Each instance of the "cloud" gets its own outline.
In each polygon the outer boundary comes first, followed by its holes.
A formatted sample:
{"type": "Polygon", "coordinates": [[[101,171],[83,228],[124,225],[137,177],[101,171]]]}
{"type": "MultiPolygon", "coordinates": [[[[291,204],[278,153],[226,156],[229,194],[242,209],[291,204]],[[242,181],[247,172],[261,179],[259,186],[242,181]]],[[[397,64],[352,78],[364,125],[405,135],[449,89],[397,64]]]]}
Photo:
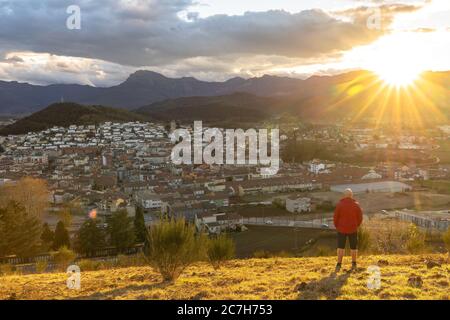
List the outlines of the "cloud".
{"type": "MultiPolygon", "coordinates": [[[[382,30],[372,30],[367,27],[367,10],[362,7],[337,13],[328,13],[322,10],[307,10],[295,13],[278,10],[262,12],[248,12],[242,15],[216,15],[202,18],[195,12],[189,11],[195,0],[41,0],[0,0],[0,54],[10,56],[1,63],[2,73],[25,78],[27,62],[35,64],[28,71],[34,81],[60,80],[100,85],[117,82],[120,76],[112,74],[115,68],[122,79],[125,73],[140,67],[159,71],[171,76],[192,75],[207,79],[228,76],[232,74],[245,75],[255,75],[276,67],[281,68],[309,61],[334,57],[354,47],[369,44],[386,33],[382,30]],[[74,4],[81,7],[81,30],[66,29],[67,7],[74,4]],[[42,57],[47,63],[39,64],[36,60],[12,61],[18,58],[23,60],[26,53],[42,57]],[[10,52],[18,52],[23,54],[12,56],[10,52]]],[[[382,5],[388,25],[396,14],[415,10],[415,5],[382,5]]]]}
{"type": "Polygon", "coordinates": [[[186,0],[164,1],[125,0],[79,1],[82,15],[82,30],[68,30],[65,26],[65,21],[68,16],[64,9],[75,1],[57,0],[36,1],[30,0],[0,0],[0,44],[3,49],[52,53],[67,56],[74,56],[99,59],[127,65],[142,66],[164,64],[175,60],[202,56],[209,57],[237,54],[256,54],[277,55],[289,57],[309,57],[347,50],[356,45],[367,44],[382,34],[377,31],[371,30],[361,21],[352,22],[340,20],[320,10],[310,10],[294,13],[278,10],[263,12],[248,12],[240,16],[217,15],[201,19],[193,13],[188,13],[190,22],[180,18],[178,13],[189,8],[193,1],[186,0]]]}
{"type": "Polygon", "coordinates": [[[121,82],[131,73],[137,69],[99,60],[73,57],[58,56],[46,53],[20,52],[12,52],[0,61],[0,75],[2,79],[9,80],[13,80],[35,84],[44,84],[60,83],[71,84],[76,83],[103,87],[104,86],[111,86],[121,82]]]}

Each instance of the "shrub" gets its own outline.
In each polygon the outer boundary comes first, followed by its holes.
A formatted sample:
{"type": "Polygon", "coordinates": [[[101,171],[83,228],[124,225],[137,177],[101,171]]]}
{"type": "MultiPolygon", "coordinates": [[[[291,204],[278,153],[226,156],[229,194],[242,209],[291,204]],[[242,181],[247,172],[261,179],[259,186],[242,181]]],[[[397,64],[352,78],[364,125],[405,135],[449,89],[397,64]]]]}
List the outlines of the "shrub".
{"type": "Polygon", "coordinates": [[[77,264],[79,267],[81,271],[96,271],[102,269],[103,265],[102,262],[93,260],[85,259],[81,259],[77,264]]]}
{"type": "Polygon", "coordinates": [[[408,238],[408,223],[388,218],[375,218],[377,219],[372,219],[364,224],[364,229],[369,233],[370,241],[370,249],[375,253],[385,254],[398,253],[406,253],[406,242],[408,238]]]}
{"type": "Polygon", "coordinates": [[[291,258],[295,256],[293,253],[286,251],[282,250],[284,251],[277,252],[276,254],[272,255],[272,256],[280,258],[291,258]]]}
{"type": "Polygon", "coordinates": [[[53,255],[54,261],[54,262],[60,266],[62,270],[64,270],[75,260],[76,256],[76,254],[65,246],[63,246],[53,255]]]}
{"type": "Polygon", "coordinates": [[[323,257],[330,256],[335,254],[334,250],[327,246],[323,246],[321,245],[316,248],[316,252],[315,256],[323,257]]]}
{"type": "Polygon", "coordinates": [[[0,275],[3,276],[10,275],[14,273],[14,269],[15,269],[13,265],[9,264],[1,264],[0,267],[0,275]]]}
{"type": "Polygon", "coordinates": [[[371,239],[370,232],[364,227],[360,227],[358,231],[358,250],[361,252],[368,252],[370,249],[371,243],[371,239]]]}
{"type": "Polygon", "coordinates": [[[442,237],[448,252],[448,259],[450,262],[450,227],[443,235],[442,237]]]}
{"type": "Polygon", "coordinates": [[[177,279],[187,266],[203,258],[204,249],[204,244],[202,243],[203,237],[196,237],[194,226],[186,224],[184,219],[176,220],[167,220],[163,219],[159,223],[152,226],[149,236],[149,247],[148,254],[151,265],[160,272],[165,281],[173,281],[177,279]]]}
{"type": "Polygon", "coordinates": [[[121,267],[142,266],[148,263],[146,256],[142,253],[137,253],[139,254],[131,255],[120,255],[117,257],[116,266],[121,267]]]}
{"type": "Polygon", "coordinates": [[[265,250],[258,250],[253,253],[253,257],[257,259],[267,259],[272,257],[272,254],[269,252],[265,250]]]}
{"type": "Polygon", "coordinates": [[[425,234],[418,229],[416,225],[412,224],[408,227],[407,238],[406,247],[409,253],[414,254],[420,253],[424,251],[426,247],[425,242],[425,234]]]}
{"type": "Polygon", "coordinates": [[[233,259],[235,255],[235,245],[233,240],[224,235],[221,235],[208,241],[207,252],[208,259],[211,264],[215,269],[219,269],[220,267],[225,261],[233,259]]]}
{"type": "Polygon", "coordinates": [[[48,262],[46,261],[39,261],[37,262],[36,262],[35,266],[37,274],[38,273],[45,273],[47,269],[48,266],[48,262]]]}

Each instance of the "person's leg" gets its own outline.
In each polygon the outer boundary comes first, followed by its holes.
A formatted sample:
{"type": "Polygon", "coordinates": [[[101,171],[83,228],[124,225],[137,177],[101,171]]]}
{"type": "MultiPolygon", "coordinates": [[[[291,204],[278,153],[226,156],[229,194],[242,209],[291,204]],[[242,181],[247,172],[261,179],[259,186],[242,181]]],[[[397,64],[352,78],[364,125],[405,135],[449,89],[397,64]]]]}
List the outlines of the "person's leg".
{"type": "Polygon", "coordinates": [[[345,249],[338,248],[337,251],[337,256],[339,265],[340,264],[342,264],[343,259],[345,251],[345,249]]]}
{"type": "Polygon", "coordinates": [[[346,237],[345,235],[338,232],[337,235],[337,263],[335,271],[338,272],[340,271],[344,254],[345,250],[346,237]]]}
{"type": "Polygon", "coordinates": [[[357,246],[357,233],[356,233],[349,235],[349,239],[351,252],[352,262],[352,269],[356,270],[357,266],[357,257],[358,253],[357,246]]]}
{"type": "Polygon", "coordinates": [[[357,258],[358,250],[351,250],[352,263],[356,263],[357,262],[357,258]]]}

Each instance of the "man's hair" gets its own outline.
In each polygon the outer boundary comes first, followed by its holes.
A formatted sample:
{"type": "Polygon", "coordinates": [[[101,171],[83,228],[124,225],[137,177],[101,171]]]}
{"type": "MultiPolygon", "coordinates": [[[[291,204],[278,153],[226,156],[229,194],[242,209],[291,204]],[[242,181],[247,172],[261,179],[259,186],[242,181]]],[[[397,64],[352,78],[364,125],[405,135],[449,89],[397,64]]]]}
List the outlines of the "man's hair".
{"type": "Polygon", "coordinates": [[[352,189],[348,188],[344,190],[344,196],[350,198],[354,197],[353,196],[353,192],[352,189]]]}

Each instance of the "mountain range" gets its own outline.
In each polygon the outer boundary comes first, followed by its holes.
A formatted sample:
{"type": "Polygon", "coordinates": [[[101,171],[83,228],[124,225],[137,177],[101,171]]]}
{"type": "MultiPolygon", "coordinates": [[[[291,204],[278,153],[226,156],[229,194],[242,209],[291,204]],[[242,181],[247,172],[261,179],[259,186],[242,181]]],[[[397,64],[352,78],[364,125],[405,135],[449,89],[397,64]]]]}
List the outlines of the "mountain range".
{"type": "MultiPolygon", "coordinates": [[[[379,123],[385,122],[394,123],[406,122],[415,125],[431,122],[436,123],[448,123],[450,112],[450,72],[426,72],[418,80],[408,87],[400,87],[388,86],[373,73],[366,71],[355,71],[332,76],[314,76],[304,80],[294,78],[271,76],[247,79],[235,78],[222,82],[207,82],[188,77],[173,79],[151,71],[137,71],[121,84],[107,88],[99,88],[88,86],[63,84],[44,86],[39,86],[22,83],[0,81],[0,114],[29,114],[39,111],[56,102],[63,100],[73,102],[81,105],[113,107],[131,111],[126,118],[132,119],[133,117],[158,120],[257,120],[274,117],[286,114],[310,120],[322,120],[333,121],[345,119],[351,121],[379,123]]],[[[98,109],[94,118],[99,118],[98,113],[103,107],[94,107],[98,109]]],[[[39,121],[46,120],[39,115],[39,121]]]]}
{"type": "Polygon", "coordinates": [[[235,78],[222,82],[211,82],[201,81],[191,77],[176,78],[169,78],[153,71],[138,71],[129,76],[127,80],[116,86],[105,88],[73,84],[57,84],[45,86],[33,85],[26,83],[0,81],[0,114],[28,114],[41,110],[49,105],[63,100],[88,105],[103,105],[131,110],[157,102],[175,98],[198,96],[215,96],[226,95],[238,92],[246,92],[261,96],[273,96],[290,94],[300,86],[303,80],[283,77],[266,76],[251,79],[235,78]]]}

